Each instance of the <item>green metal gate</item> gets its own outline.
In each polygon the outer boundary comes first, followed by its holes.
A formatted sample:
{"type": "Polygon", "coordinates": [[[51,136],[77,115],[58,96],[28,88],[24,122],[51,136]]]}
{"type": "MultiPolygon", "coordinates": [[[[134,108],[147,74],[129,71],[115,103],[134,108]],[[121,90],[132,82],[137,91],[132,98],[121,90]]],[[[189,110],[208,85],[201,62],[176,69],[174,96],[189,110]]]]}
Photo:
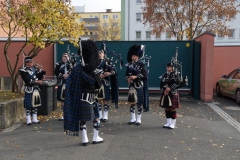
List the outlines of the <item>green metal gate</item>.
{"type": "MultiPolygon", "coordinates": [[[[106,41],[105,43],[109,52],[113,51],[117,54],[121,54],[125,65],[127,62],[127,55],[129,47],[135,44],[144,45],[146,46],[145,50],[145,54],[152,57],[150,61],[149,72],[149,85],[150,89],[153,88],[159,88],[160,81],[159,76],[166,72],[166,63],[170,62],[171,58],[175,56],[176,51],[176,47],[178,47],[178,59],[183,65],[183,71],[182,75],[188,77],[188,88],[191,89],[194,98],[199,99],[199,92],[200,81],[199,83],[200,75],[200,43],[193,41],[106,41]]],[[[67,51],[67,44],[69,46],[71,53],[77,53],[77,48],[67,42],[66,41],[64,45],[56,44],[56,51],[55,49],[56,57],[56,61],[61,61],[61,56],[64,51],[67,51]]],[[[119,63],[117,66],[120,87],[127,87],[127,83],[125,80],[125,74],[126,68],[124,65],[121,71],[119,63]]],[[[101,49],[102,41],[96,41],[98,48],[101,49]]],[[[108,57],[112,57],[109,54],[108,57]]]]}

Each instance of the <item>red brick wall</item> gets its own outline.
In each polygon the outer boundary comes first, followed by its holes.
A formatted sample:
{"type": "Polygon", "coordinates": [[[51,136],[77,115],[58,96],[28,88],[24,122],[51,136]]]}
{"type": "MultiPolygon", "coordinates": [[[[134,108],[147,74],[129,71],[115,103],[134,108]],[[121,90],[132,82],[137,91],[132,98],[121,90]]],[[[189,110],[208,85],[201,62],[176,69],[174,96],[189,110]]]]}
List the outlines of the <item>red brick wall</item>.
{"type": "MultiPolygon", "coordinates": [[[[54,59],[54,52],[53,45],[44,49],[38,53],[38,56],[34,58],[34,61],[43,66],[43,69],[47,72],[46,75],[47,76],[53,76],[54,64],[53,65],[54,59]]],[[[5,43],[6,42],[2,41],[0,43],[0,52],[1,56],[0,61],[1,66],[0,69],[0,76],[3,77],[10,77],[10,75],[7,69],[5,57],[3,51],[5,50],[3,50],[5,43]]],[[[15,64],[16,55],[24,43],[23,42],[15,41],[16,42],[12,42],[9,48],[9,59],[11,60],[12,64],[15,64]]],[[[23,59],[22,54],[21,54],[18,65],[18,69],[23,63],[23,59]]],[[[24,50],[27,54],[29,50],[30,52],[31,47],[29,46],[27,46],[24,50]]]]}
{"type": "Polygon", "coordinates": [[[215,91],[216,85],[216,83],[221,76],[225,74],[228,74],[233,70],[239,67],[240,67],[240,46],[215,46],[214,49],[214,77],[213,88],[215,91]]]}

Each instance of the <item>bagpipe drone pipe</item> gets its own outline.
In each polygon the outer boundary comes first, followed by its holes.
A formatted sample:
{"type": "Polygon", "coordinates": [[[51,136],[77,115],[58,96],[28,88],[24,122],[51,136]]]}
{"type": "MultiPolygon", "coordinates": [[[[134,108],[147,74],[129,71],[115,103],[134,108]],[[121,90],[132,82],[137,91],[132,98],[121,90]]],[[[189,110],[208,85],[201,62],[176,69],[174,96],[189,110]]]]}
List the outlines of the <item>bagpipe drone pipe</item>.
{"type": "Polygon", "coordinates": [[[183,87],[188,85],[188,78],[187,76],[183,77],[182,74],[182,62],[179,62],[177,58],[178,58],[178,47],[176,47],[176,52],[175,57],[172,57],[171,62],[173,65],[174,73],[177,78],[178,76],[178,88],[183,87]]]}

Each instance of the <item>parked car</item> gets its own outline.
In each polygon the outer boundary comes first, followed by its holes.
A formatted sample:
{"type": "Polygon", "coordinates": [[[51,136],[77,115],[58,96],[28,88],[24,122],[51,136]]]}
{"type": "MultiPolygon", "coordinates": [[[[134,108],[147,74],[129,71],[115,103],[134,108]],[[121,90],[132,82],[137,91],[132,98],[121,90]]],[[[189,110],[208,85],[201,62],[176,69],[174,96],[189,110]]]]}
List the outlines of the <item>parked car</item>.
{"type": "Polygon", "coordinates": [[[222,95],[233,98],[235,99],[237,104],[240,104],[240,68],[238,68],[234,70],[227,75],[223,75],[221,79],[220,78],[216,84],[216,95],[218,96],[222,96],[222,95]]]}

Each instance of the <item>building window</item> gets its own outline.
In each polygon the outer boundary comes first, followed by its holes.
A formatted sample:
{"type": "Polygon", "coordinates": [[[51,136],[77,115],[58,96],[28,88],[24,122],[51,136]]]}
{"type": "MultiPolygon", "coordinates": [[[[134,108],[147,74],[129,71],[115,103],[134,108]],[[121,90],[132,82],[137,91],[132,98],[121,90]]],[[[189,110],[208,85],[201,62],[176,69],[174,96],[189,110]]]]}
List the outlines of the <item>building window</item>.
{"type": "Polygon", "coordinates": [[[104,36],[106,37],[108,35],[108,31],[104,31],[104,36]]]}
{"type": "Polygon", "coordinates": [[[88,35],[88,32],[85,32],[85,35],[88,35]]]}
{"type": "Polygon", "coordinates": [[[233,29],[229,29],[228,32],[229,36],[228,34],[228,38],[232,38],[230,39],[235,38],[235,30],[233,29]]]}
{"type": "Polygon", "coordinates": [[[113,15],[113,19],[118,19],[118,15],[113,15]]]}
{"type": "Polygon", "coordinates": [[[141,3],[141,0],[136,0],[136,3],[141,3]]]}
{"type": "Polygon", "coordinates": [[[115,21],[113,24],[114,27],[117,27],[118,25],[117,21],[116,23],[115,21]]]}
{"type": "Polygon", "coordinates": [[[141,21],[141,13],[136,13],[136,21],[141,21]]]}
{"type": "Polygon", "coordinates": [[[92,18],[92,15],[90,15],[90,18],[92,18]]]}
{"type": "Polygon", "coordinates": [[[156,39],[160,39],[161,37],[161,35],[159,31],[157,34],[156,32],[156,39]]]}
{"type": "Polygon", "coordinates": [[[103,23],[103,27],[108,27],[108,23],[103,23]]]}
{"type": "Polygon", "coordinates": [[[223,38],[223,31],[221,30],[219,31],[218,32],[218,36],[217,34],[218,38],[223,38]]]}
{"type": "Polygon", "coordinates": [[[80,22],[84,21],[83,20],[83,18],[80,18],[80,22]]]}
{"type": "Polygon", "coordinates": [[[98,27],[98,24],[95,24],[96,27],[98,27]]]}
{"type": "Polygon", "coordinates": [[[103,15],[103,19],[108,19],[108,15],[103,15]]]}
{"type": "Polygon", "coordinates": [[[98,16],[95,16],[95,18],[98,18],[98,16]]]}
{"type": "Polygon", "coordinates": [[[141,31],[136,31],[136,39],[141,39],[141,31]]]}
{"type": "Polygon", "coordinates": [[[146,39],[151,39],[151,32],[150,31],[146,31],[146,39]]]}
{"type": "Polygon", "coordinates": [[[171,39],[171,33],[172,32],[168,31],[166,33],[166,39],[171,39]]]}
{"type": "Polygon", "coordinates": [[[90,23],[90,26],[92,26],[92,23],[90,23]]]}

